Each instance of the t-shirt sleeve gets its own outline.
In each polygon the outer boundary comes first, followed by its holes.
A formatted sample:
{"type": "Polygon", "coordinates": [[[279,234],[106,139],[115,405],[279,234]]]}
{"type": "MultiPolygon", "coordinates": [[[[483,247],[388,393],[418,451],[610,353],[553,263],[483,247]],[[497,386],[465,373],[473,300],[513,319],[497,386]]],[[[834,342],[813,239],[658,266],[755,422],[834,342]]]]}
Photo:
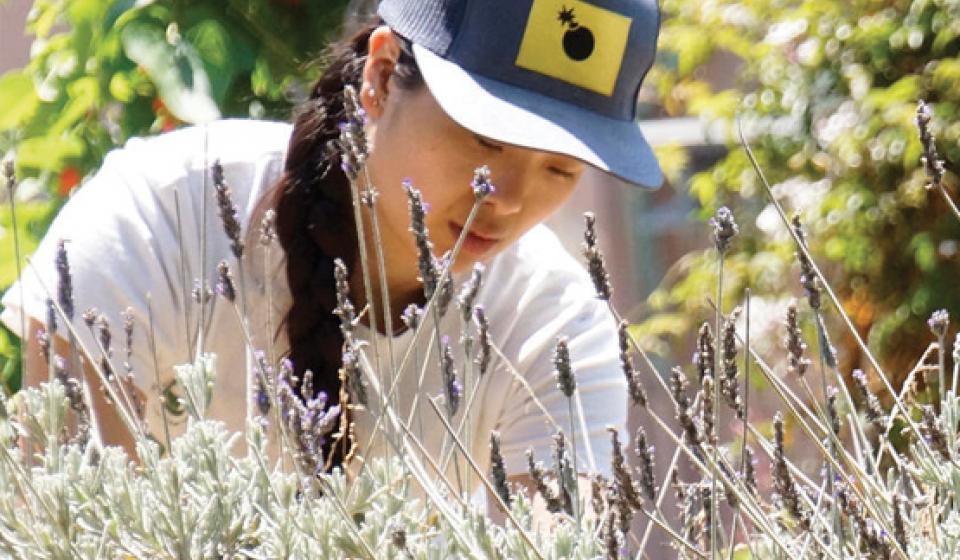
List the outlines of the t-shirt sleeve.
{"type": "MultiPolygon", "coordinates": [[[[100,358],[93,335],[80,316],[89,308],[95,308],[110,320],[116,366],[120,366],[125,352],[122,312],[129,307],[134,311],[134,345],[141,349],[149,344],[148,294],[152,311],[158,363],[165,364],[186,360],[187,356],[174,356],[176,347],[187,339],[181,322],[176,321],[183,307],[175,251],[163,251],[162,247],[177,247],[175,216],[171,216],[172,201],[162,200],[169,190],[158,191],[143,171],[141,150],[128,148],[110,153],[101,168],[65,205],[52,224],[19,280],[4,294],[2,321],[21,336],[21,312],[44,323],[47,297],[57,300],[58,276],[55,261],[58,243],[63,240],[69,265],[75,313],[72,323],[82,344],[94,359],[100,358]]],[[[142,351],[134,354],[131,365],[138,383],[142,388],[153,382],[154,363],[146,358],[152,353],[142,351]]],[[[67,337],[62,318],[58,318],[58,336],[67,337]]]]}
{"type": "Polygon", "coordinates": [[[568,445],[572,435],[576,440],[579,472],[597,471],[609,475],[610,440],[607,426],[623,431],[626,425],[626,383],[620,367],[616,325],[605,303],[595,297],[592,285],[584,272],[567,254],[571,266],[544,270],[534,276],[515,304],[516,321],[503,345],[504,352],[528,382],[530,390],[513,381],[506,396],[498,424],[506,469],[511,474],[527,473],[526,449],[532,449],[537,460],[549,465],[552,461],[551,444],[557,427],[545,417],[544,409],[567,437],[568,445]],[[572,399],[573,421],[572,427],[569,401],[558,388],[553,359],[558,337],[567,338],[578,398],[572,399]]]}

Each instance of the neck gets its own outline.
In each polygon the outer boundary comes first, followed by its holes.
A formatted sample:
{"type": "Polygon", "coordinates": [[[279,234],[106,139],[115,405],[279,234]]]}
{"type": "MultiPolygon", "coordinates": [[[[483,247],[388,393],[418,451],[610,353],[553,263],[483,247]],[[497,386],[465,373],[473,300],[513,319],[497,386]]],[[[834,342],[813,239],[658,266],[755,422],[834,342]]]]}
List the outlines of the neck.
{"type": "MultiPolygon", "coordinates": [[[[392,321],[393,334],[403,331],[405,327],[401,319],[402,313],[410,304],[425,305],[422,285],[418,279],[416,269],[408,270],[396,270],[396,267],[389,267],[387,271],[387,291],[389,295],[389,314],[392,321]]],[[[384,291],[381,285],[376,256],[368,257],[368,266],[370,277],[370,294],[373,300],[363,317],[363,323],[370,327],[370,309],[376,317],[376,329],[382,334],[387,334],[384,304],[384,291]]],[[[351,293],[358,310],[367,307],[367,292],[364,281],[362,266],[358,262],[352,271],[350,283],[351,293]]]]}

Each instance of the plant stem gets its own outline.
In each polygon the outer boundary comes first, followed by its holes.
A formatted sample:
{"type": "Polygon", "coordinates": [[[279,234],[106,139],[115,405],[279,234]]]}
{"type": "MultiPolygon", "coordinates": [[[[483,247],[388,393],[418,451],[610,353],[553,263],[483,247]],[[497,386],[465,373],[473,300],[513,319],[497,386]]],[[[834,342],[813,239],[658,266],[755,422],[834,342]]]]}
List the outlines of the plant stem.
{"type": "MultiPolygon", "coordinates": [[[[806,246],[792,228],[791,224],[758,163],[743,133],[742,126],[738,118],[738,131],[741,141],[749,160],[768,195],[775,209],[788,230],[800,252],[804,254],[809,261],[814,272],[821,283],[831,302],[864,355],[878,374],[886,390],[893,399],[895,406],[902,415],[911,432],[930,459],[936,461],[936,456],[928,443],[922,435],[906,407],[893,388],[886,373],[866,344],[817,264],[813,259],[806,246]]],[[[881,436],[886,438],[886,433],[881,436]]]]}
{"type": "Polygon", "coordinates": [[[156,341],[154,325],[154,318],[152,310],[152,298],[149,292],[146,296],[147,302],[149,337],[150,345],[154,370],[154,375],[158,397],[160,395],[160,408],[163,420],[164,439],[167,452],[169,453],[171,449],[171,440],[169,430],[169,420],[167,415],[166,408],[162,401],[162,392],[156,346],[156,341]]]}
{"type": "MultiPolygon", "coordinates": [[[[352,199],[358,248],[358,257],[360,261],[362,278],[367,311],[369,315],[369,321],[371,332],[373,333],[371,346],[373,350],[374,362],[378,381],[383,387],[383,378],[379,348],[378,337],[379,331],[373,293],[372,278],[369,265],[365,229],[362,214],[359,187],[355,181],[350,181],[350,188],[352,199]]],[[[384,403],[381,399],[380,405],[383,410],[384,403]]],[[[384,398],[381,392],[380,397],[384,398]]]]}
{"type": "MultiPolygon", "coordinates": [[[[451,268],[456,259],[465,240],[465,236],[476,217],[480,206],[480,201],[475,201],[471,210],[465,221],[464,226],[450,253],[450,259],[446,266],[442,268],[438,282],[438,286],[443,284],[451,273],[451,268]]],[[[397,374],[391,383],[386,402],[390,402],[395,394],[408,362],[417,349],[418,340],[424,329],[425,320],[420,322],[412,334],[410,343],[397,369],[397,374]]],[[[434,309],[440,291],[436,289],[423,308],[424,317],[434,309]]],[[[371,440],[378,434],[382,424],[383,414],[379,414],[370,435],[371,440]]],[[[358,478],[362,474],[366,467],[367,462],[363,462],[357,475],[358,478]]],[[[383,403],[383,385],[379,386],[381,403],[383,403]]],[[[411,418],[416,412],[416,402],[410,412],[411,418]]]]}
{"type": "MultiPolygon", "coordinates": [[[[11,178],[11,184],[6,185],[8,194],[8,201],[10,213],[14,252],[16,275],[18,279],[22,279],[22,264],[21,245],[17,219],[15,193],[15,179],[11,178]]],[[[27,324],[23,283],[18,281],[18,294],[20,306],[20,329],[21,339],[19,351],[19,355],[21,372],[26,372],[26,349],[30,336],[27,332],[27,324]]],[[[51,349],[51,354],[49,362],[53,362],[53,333],[47,333],[50,338],[49,342],[51,349]]],[[[52,381],[52,367],[51,367],[48,381],[52,381]]],[[[21,385],[25,377],[21,374],[21,385]]]]}

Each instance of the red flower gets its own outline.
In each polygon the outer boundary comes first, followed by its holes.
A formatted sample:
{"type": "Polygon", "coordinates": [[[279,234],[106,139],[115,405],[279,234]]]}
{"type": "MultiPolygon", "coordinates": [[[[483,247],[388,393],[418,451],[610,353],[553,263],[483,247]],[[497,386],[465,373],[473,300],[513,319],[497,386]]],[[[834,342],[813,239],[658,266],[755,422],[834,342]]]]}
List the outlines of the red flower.
{"type": "Polygon", "coordinates": [[[61,173],[59,179],[59,187],[58,194],[63,198],[67,197],[72,190],[79,184],[81,178],[79,170],[73,166],[67,166],[61,173]]]}

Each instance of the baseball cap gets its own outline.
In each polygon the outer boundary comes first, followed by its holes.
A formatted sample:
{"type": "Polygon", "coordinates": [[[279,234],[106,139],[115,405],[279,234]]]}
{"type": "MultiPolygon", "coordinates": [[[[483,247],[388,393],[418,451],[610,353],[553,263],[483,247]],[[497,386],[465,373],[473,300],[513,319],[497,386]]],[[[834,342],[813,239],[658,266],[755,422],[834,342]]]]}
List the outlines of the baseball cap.
{"type": "Polygon", "coordinates": [[[656,0],[382,0],[377,13],[394,31],[413,42],[413,52],[428,88],[449,117],[470,131],[504,143],[568,155],[581,160],[628,183],[654,189],[663,183],[662,173],[651,148],[635,120],[637,92],[654,61],[661,17],[656,0]]]}

